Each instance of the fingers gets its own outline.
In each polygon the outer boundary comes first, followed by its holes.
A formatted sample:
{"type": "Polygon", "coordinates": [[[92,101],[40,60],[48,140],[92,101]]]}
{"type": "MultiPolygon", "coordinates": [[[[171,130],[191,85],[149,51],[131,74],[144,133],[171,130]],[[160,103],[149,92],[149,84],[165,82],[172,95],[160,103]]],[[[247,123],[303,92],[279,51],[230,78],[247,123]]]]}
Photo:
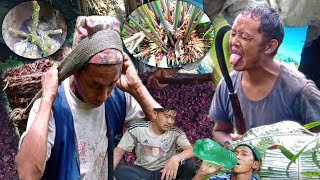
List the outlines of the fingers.
{"type": "Polygon", "coordinates": [[[130,57],[125,53],[123,51],[123,61],[124,63],[128,61],[130,61],[130,57]]]}
{"type": "Polygon", "coordinates": [[[152,74],[147,80],[147,85],[155,89],[159,89],[163,88],[167,86],[167,84],[161,84],[152,74]]]}
{"type": "Polygon", "coordinates": [[[240,139],[241,139],[242,136],[238,134],[231,134],[232,141],[236,141],[240,139]]]}
{"type": "Polygon", "coordinates": [[[168,170],[164,168],[162,171],[161,180],[169,180],[176,179],[177,174],[177,170],[168,170]]]}
{"type": "Polygon", "coordinates": [[[179,169],[175,169],[174,171],[173,169],[173,174],[172,179],[176,179],[177,174],[177,170],[179,169]]]}
{"type": "Polygon", "coordinates": [[[148,78],[147,81],[147,85],[150,86],[152,81],[154,77],[152,73],[148,78]]]}
{"type": "Polygon", "coordinates": [[[165,180],[164,179],[166,175],[166,169],[163,169],[162,171],[161,180],[165,180]]]}
{"type": "Polygon", "coordinates": [[[43,91],[42,94],[42,98],[49,99],[47,100],[53,101],[57,93],[58,87],[58,72],[57,68],[53,67],[46,72],[45,72],[41,78],[41,82],[43,91]]]}

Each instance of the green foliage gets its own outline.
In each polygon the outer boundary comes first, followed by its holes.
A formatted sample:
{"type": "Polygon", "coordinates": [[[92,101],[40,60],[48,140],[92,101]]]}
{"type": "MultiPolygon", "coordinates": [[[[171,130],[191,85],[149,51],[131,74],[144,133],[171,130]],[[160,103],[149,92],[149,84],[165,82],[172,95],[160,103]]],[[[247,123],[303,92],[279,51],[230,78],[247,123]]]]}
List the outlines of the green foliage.
{"type": "Polygon", "coordinates": [[[8,60],[7,60],[4,62],[0,62],[0,72],[4,73],[5,72],[8,70],[13,69],[11,68],[16,68],[22,66],[24,63],[22,61],[18,60],[17,56],[12,56],[10,55],[8,60]]]}
{"type": "Polygon", "coordinates": [[[282,145],[280,145],[279,148],[282,154],[290,160],[294,157],[294,154],[291,152],[286,148],[282,145]]]}
{"type": "Polygon", "coordinates": [[[320,126],[320,121],[315,121],[317,122],[312,122],[304,125],[303,127],[307,129],[312,129],[312,128],[320,126]]]}
{"type": "Polygon", "coordinates": [[[309,145],[319,140],[320,140],[320,135],[318,135],[315,139],[309,142],[296,154],[295,154],[289,163],[286,170],[287,170],[287,174],[288,172],[288,171],[292,163],[296,161],[301,155],[309,145]]]}

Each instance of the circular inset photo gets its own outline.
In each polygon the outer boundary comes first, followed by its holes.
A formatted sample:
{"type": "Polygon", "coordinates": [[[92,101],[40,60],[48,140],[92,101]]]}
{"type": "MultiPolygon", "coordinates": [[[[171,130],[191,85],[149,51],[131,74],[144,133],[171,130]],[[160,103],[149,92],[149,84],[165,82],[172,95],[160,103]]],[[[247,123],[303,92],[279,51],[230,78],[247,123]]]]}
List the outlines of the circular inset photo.
{"type": "Polygon", "coordinates": [[[124,24],[122,30],[122,39],[129,53],[130,53],[139,60],[149,65],[164,68],[169,68],[180,67],[197,61],[205,55],[213,43],[213,27],[208,17],[196,6],[190,3],[178,0],[162,0],[158,1],[155,1],[142,5],[131,13],[124,24]]]}
{"type": "Polygon", "coordinates": [[[26,58],[35,59],[46,57],[52,54],[58,50],[61,46],[65,40],[67,32],[67,25],[63,16],[60,12],[47,2],[41,1],[27,1],[16,6],[9,11],[4,20],[2,26],[2,32],[3,38],[8,47],[14,52],[18,55],[26,58]]]}

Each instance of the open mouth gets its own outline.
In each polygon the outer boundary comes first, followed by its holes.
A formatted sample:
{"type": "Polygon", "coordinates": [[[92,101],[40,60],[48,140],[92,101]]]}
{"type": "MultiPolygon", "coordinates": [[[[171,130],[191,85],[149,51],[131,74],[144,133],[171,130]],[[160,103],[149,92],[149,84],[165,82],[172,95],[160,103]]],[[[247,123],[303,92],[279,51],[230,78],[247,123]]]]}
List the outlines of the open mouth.
{"type": "Polygon", "coordinates": [[[236,50],[232,50],[231,53],[230,59],[230,63],[234,66],[235,66],[239,63],[242,58],[242,56],[240,52],[236,50]]]}

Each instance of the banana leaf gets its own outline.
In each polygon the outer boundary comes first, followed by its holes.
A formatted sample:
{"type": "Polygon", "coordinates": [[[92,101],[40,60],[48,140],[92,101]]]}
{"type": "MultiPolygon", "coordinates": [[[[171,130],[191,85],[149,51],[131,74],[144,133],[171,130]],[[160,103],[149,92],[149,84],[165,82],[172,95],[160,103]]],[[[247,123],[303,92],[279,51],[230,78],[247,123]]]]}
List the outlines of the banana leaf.
{"type": "Polygon", "coordinates": [[[241,143],[249,143],[256,147],[262,155],[262,164],[260,168],[259,175],[262,179],[284,179],[282,180],[289,179],[301,180],[308,179],[320,179],[319,174],[320,170],[319,165],[320,160],[319,143],[319,134],[313,133],[294,121],[282,121],[274,124],[262,126],[248,130],[237,143],[232,144],[232,148],[241,143]],[[278,148],[274,149],[269,149],[274,146],[278,144],[278,148]]]}

